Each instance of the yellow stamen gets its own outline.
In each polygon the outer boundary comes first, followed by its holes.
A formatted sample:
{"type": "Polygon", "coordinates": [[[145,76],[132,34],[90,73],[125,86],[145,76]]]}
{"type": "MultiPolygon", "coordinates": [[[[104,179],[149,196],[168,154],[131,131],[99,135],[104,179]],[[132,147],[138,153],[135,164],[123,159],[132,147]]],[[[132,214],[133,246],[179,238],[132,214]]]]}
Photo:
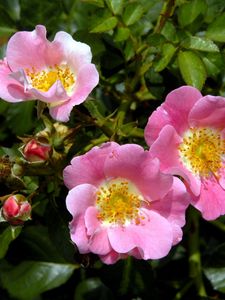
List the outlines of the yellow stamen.
{"type": "Polygon", "coordinates": [[[26,74],[31,83],[33,87],[40,91],[47,92],[54,83],[58,80],[60,80],[63,86],[67,92],[71,92],[73,87],[74,87],[75,81],[75,75],[67,65],[56,65],[53,67],[49,67],[49,68],[45,70],[37,71],[33,66],[31,70],[30,69],[26,69],[26,74]]]}
{"type": "Polygon", "coordinates": [[[97,197],[96,204],[99,212],[98,215],[98,219],[106,224],[114,224],[125,225],[128,221],[128,223],[133,222],[138,225],[144,217],[140,212],[141,202],[143,199],[139,192],[129,181],[122,179],[115,179],[106,183],[99,188],[97,192],[97,197]]]}
{"type": "Polygon", "coordinates": [[[193,128],[184,134],[183,140],[179,147],[179,152],[182,163],[192,172],[197,175],[204,177],[208,177],[213,174],[218,180],[219,177],[218,172],[222,166],[223,160],[223,156],[225,153],[225,141],[222,137],[220,131],[215,129],[209,128],[193,128]]]}

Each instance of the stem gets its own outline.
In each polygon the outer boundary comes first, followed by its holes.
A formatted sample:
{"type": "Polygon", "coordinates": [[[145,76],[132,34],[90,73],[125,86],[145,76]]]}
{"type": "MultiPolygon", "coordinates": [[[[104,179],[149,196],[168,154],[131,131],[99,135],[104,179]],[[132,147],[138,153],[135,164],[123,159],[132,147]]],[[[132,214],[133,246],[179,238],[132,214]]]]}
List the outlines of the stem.
{"type": "Polygon", "coordinates": [[[123,125],[124,120],[126,115],[126,113],[130,105],[130,101],[127,100],[127,99],[123,99],[121,103],[118,110],[117,117],[117,124],[118,128],[122,125],[123,125]]]}
{"type": "Polygon", "coordinates": [[[196,210],[192,209],[190,209],[188,217],[189,227],[188,237],[189,259],[189,275],[193,280],[199,296],[203,296],[201,297],[207,296],[205,289],[201,271],[202,269],[201,261],[201,257],[199,243],[199,215],[196,210]]]}
{"type": "Polygon", "coordinates": [[[193,285],[193,281],[189,281],[189,282],[185,284],[183,288],[175,295],[174,300],[181,300],[183,297],[191,287],[193,285]]]}
{"type": "Polygon", "coordinates": [[[168,18],[171,17],[174,11],[176,4],[175,5],[175,0],[166,0],[163,6],[157,21],[157,23],[154,30],[154,33],[160,33],[162,30],[166,23],[168,18]]]}
{"type": "Polygon", "coordinates": [[[225,224],[217,220],[209,222],[216,227],[224,232],[225,232],[225,224]]]}
{"type": "Polygon", "coordinates": [[[132,257],[129,256],[126,260],[125,263],[121,285],[120,292],[121,295],[125,295],[127,292],[129,288],[131,278],[132,264],[132,257]]]}

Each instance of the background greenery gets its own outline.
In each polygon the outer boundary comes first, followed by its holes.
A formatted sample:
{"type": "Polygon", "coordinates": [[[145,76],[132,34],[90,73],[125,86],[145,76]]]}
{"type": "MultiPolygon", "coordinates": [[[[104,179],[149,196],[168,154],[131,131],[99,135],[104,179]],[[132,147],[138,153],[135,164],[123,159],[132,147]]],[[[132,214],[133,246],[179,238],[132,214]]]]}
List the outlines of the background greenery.
{"type": "Polygon", "coordinates": [[[129,299],[137,300],[146,299],[166,300],[191,299],[225,299],[225,221],[224,216],[213,222],[205,222],[193,208],[188,211],[183,241],[164,259],[152,261],[140,261],[132,259],[121,261],[111,266],[103,265],[95,255],[80,255],[69,240],[68,223],[71,218],[65,207],[65,199],[67,191],[62,182],[62,170],[74,155],[85,153],[93,146],[112,139],[122,144],[132,142],[146,146],[143,137],[143,131],[148,117],[154,109],[162,103],[167,93],[173,89],[185,84],[191,85],[201,90],[203,94],[221,95],[225,97],[225,0],[81,0],[47,0],[0,0],[0,54],[3,59],[8,39],[14,32],[22,30],[33,30],[36,24],[46,25],[50,40],[58,30],[68,31],[77,40],[88,44],[92,47],[93,59],[100,73],[100,83],[86,102],[74,109],[67,127],[60,128],[48,115],[48,111],[35,101],[18,104],[10,104],[0,100],[0,187],[0,197],[17,191],[28,197],[33,203],[32,221],[28,221],[22,226],[12,227],[5,222],[0,223],[0,299],[38,300],[129,299]],[[42,165],[25,163],[18,148],[22,145],[21,137],[36,136],[48,127],[47,139],[53,148],[53,154],[49,161],[42,165]],[[45,117],[37,118],[37,111],[44,113],[45,117]]]}

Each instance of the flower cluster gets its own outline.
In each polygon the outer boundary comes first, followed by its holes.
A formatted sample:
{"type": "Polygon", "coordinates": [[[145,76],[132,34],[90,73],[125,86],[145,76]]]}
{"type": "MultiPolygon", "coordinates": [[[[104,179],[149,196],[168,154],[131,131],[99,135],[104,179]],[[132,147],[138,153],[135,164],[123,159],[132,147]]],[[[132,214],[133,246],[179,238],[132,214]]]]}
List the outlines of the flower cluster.
{"type": "MultiPolygon", "coordinates": [[[[139,259],[156,259],[166,256],[172,247],[182,240],[182,228],[185,223],[185,211],[190,203],[200,211],[206,220],[212,220],[225,213],[225,176],[224,167],[225,145],[225,98],[216,96],[202,96],[198,90],[190,86],[183,86],[169,93],[164,103],[150,116],[145,129],[145,140],[150,148],[146,150],[135,144],[120,145],[114,142],[106,143],[72,159],[71,164],[63,170],[64,182],[69,190],[66,200],[67,209],[73,217],[69,225],[71,238],[82,254],[91,252],[97,254],[104,263],[111,264],[130,255],[139,259]]],[[[37,99],[48,104],[50,115],[55,119],[63,122],[68,121],[73,107],[85,101],[92,89],[98,84],[99,78],[95,65],[91,63],[92,55],[89,45],[75,41],[67,32],[58,32],[52,42],[47,40],[45,26],[39,25],[31,32],[18,32],[10,38],[6,52],[6,57],[0,61],[0,97],[9,102],[17,102],[37,99]]],[[[43,163],[56,156],[54,148],[61,146],[67,150],[71,147],[70,130],[65,126],[58,123],[42,132],[45,138],[43,143],[40,133],[37,139],[31,138],[20,150],[27,163],[43,163]],[[49,139],[53,128],[55,136],[49,139]]],[[[8,197],[0,211],[4,219],[13,225],[21,224],[30,218],[31,206],[23,197],[16,195],[8,197]]]]}

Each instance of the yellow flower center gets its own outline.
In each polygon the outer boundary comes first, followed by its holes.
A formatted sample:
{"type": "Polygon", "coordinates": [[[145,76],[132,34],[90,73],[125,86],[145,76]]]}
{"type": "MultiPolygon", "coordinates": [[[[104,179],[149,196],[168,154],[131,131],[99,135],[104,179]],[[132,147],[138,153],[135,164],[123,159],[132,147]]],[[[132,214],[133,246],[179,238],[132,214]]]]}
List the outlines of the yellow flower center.
{"type": "Polygon", "coordinates": [[[220,131],[215,129],[209,128],[192,128],[184,134],[183,140],[179,147],[179,152],[181,160],[186,167],[192,172],[203,177],[208,177],[212,174],[218,178],[218,171],[222,166],[223,160],[223,156],[225,153],[225,140],[221,136],[220,131]]]}
{"type": "Polygon", "coordinates": [[[97,194],[97,198],[96,203],[98,210],[98,219],[104,223],[110,225],[114,224],[121,225],[125,225],[133,221],[137,224],[139,224],[141,219],[145,218],[140,212],[141,202],[143,198],[140,193],[134,185],[128,181],[124,179],[113,179],[103,185],[98,189],[97,194]]]}
{"type": "Polygon", "coordinates": [[[26,69],[26,74],[28,77],[33,87],[40,91],[47,92],[51,87],[57,80],[60,80],[65,90],[69,93],[71,92],[74,86],[75,82],[75,75],[67,65],[66,64],[64,65],[59,65],[61,66],[56,65],[45,70],[37,71],[33,66],[31,70],[30,69],[26,69]]]}

